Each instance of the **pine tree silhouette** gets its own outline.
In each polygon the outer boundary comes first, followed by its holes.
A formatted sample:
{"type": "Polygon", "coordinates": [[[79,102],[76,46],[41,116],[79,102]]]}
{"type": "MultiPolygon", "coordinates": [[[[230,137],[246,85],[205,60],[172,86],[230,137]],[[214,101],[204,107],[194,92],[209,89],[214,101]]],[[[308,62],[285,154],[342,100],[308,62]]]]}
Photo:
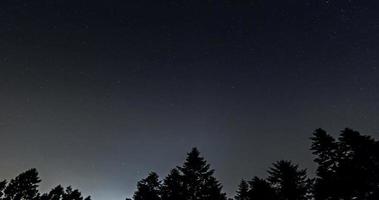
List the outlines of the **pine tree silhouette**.
{"type": "Polygon", "coordinates": [[[379,146],[378,142],[368,136],[362,136],[359,132],[346,128],[341,133],[337,141],[331,136],[327,134],[324,130],[318,129],[314,132],[312,139],[313,143],[311,149],[316,156],[315,161],[318,165],[316,182],[314,188],[314,195],[316,200],[320,200],[329,199],[333,200],[346,199],[355,199],[370,200],[377,199],[378,195],[379,177],[378,173],[379,169],[379,146]]]}
{"type": "Polygon", "coordinates": [[[280,160],[282,161],[275,162],[268,172],[269,174],[268,180],[276,191],[277,194],[280,200],[303,200],[307,199],[307,194],[310,188],[309,185],[310,181],[307,177],[306,170],[302,170],[298,169],[298,165],[292,163],[292,162],[288,161],[280,160]]]}
{"type": "Polygon", "coordinates": [[[137,190],[134,196],[134,200],[156,200],[160,199],[165,200],[226,200],[226,195],[221,191],[222,189],[221,185],[213,175],[214,170],[210,169],[210,166],[202,156],[201,158],[199,151],[194,147],[191,152],[187,154],[187,157],[183,165],[172,170],[168,176],[164,180],[162,186],[156,174],[150,174],[148,178],[141,180],[137,185],[137,190]]]}
{"type": "Polygon", "coordinates": [[[235,198],[235,200],[249,200],[249,187],[248,183],[244,180],[241,180],[240,184],[239,184],[237,192],[235,198]]]}
{"type": "Polygon", "coordinates": [[[159,176],[156,173],[152,172],[146,178],[138,182],[137,186],[137,190],[134,195],[133,198],[135,200],[160,200],[161,198],[161,184],[159,180],[159,176]]]}
{"type": "Polygon", "coordinates": [[[313,137],[311,137],[312,143],[311,149],[317,157],[313,160],[318,164],[317,173],[318,179],[317,177],[315,182],[313,190],[315,198],[320,200],[330,198],[328,199],[333,199],[337,198],[334,190],[332,188],[337,184],[337,180],[335,178],[335,173],[337,169],[337,164],[339,159],[337,152],[338,146],[334,138],[328,134],[325,130],[321,129],[316,129],[313,134],[313,137]]]}
{"type": "Polygon", "coordinates": [[[226,195],[221,191],[222,187],[220,183],[213,176],[214,170],[209,168],[210,166],[203,157],[200,156],[200,152],[194,147],[191,152],[187,154],[187,158],[182,167],[178,167],[178,168],[182,175],[184,189],[185,189],[186,200],[226,200],[226,195]]]}

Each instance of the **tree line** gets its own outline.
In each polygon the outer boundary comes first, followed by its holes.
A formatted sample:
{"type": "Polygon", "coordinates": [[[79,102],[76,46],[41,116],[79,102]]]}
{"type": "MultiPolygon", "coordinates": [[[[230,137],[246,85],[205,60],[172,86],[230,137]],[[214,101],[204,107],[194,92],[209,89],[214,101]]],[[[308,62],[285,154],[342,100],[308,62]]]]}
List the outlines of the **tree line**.
{"type": "Polygon", "coordinates": [[[90,196],[84,198],[79,190],[74,189],[70,186],[64,188],[60,185],[57,186],[50,191],[51,192],[41,194],[38,189],[40,181],[37,170],[33,168],[24,172],[20,174],[15,178],[10,180],[11,181],[4,180],[0,182],[0,200],[91,200],[90,196]]]}
{"type": "MultiPolygon", "coordinates": [[[[338,138],[335,138],[322,129],[315,130],[311,138],[312,142],[310,149],[315,158],[314,161],[317,165],[316,177],[312,178],[309,177],[306,169],[300,168],[298,164],[292,162],[287,160],[281,160],[273,163],[271,167],[267,170],[267,178],[254,177],[249,180],[241,180],[234,200],[379,200],[379,142],[367,135],[362,135],[358,132],[347,128],[342,130],[338,138]]],[[[134,194],[133,200],[229,200],[224,192],[222,192],[222,187],[218,180],[213,176],[214,171],[201,155],[195,147],[188,154],[183,166],[174,168],[163,180],[160,180],[157,174],[152,172],[145,178],[137,183],[137,189],[134,194]]]]}
{"type": "MultiPolygon", "coordinates": [[[[131,200],[262,200],[379,200],[379,142],[370,136],[362,135],[356,131],[347,128],[342,130],[338,138],[333,137],[322,129],[315,130],[311,138],[312,142],[310,149],[315,157],[314,161],[317,165],[316,176],[310,179],[306,169],[300,168],[298,164],[284,159],[276,162],[267,170],[267,178],[254,177],[247,180],[241,180],[234,198],[227,198],[222,189],[222,185],[214,176],[214,171],[196,148],[189,152],[182,166],[175,167],[162,181],[156,172],[151,172],[148,176],[137,183],[137,188],[131,200]]],[[[79,190],[68,187],[64,188],[58,185],[49,192],[41,194],[38,189],[39,180],[37,169],[31,169],[8,181],[0,181],[0,200],[91,200],[90,196],[84,198],[79,190]]]]}

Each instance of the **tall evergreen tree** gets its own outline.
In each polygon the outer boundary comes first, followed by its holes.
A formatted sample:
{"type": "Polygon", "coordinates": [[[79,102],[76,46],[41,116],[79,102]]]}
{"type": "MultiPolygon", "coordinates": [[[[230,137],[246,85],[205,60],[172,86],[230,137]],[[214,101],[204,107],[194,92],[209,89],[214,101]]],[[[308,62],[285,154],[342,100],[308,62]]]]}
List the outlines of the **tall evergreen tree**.
{"type": "Polygon", "coordinates": [[[249,197],[249,187],[248,183],[244,180],[241,180],[240,184],[239,184],[237,192],[235,198],[235,200],[250,200],[249,197]]]}
{"type": "Polygon", "coordinates": [[[300,170],[297,165],[289,161],[282,160],[274,163],[272,168],[268,171],[269,175],[268,180],[276,191],[278,196],[280,200],[303,200],[307,199],[307,194],[310,188],[309,185],[310,182],[307,176],[306,170],[300,170]]]}
{"type": "Polygon", "coordinates": [[[178,168],[182,175],[184,189],[185,189],[186,200],[226,200],[226,195],[221,191],[222,189],[221,184],[213,176],[214,170],[210,169],[210,166],[202,156],[201,158],[199,151],[194,147],[191,152],[187,154],[187,158],[182,167],[178,168]]]}
{"type": "Polygon", "coordinates": [[[351,198],[366,199],[370,198],[379,187],[379,155],[378,157],[379,149],[377,148],[378,142],[371,138],[372,137],[362,135],[358,132],[348,128],[343,130],[339,139],[339,146],[341,157],[338,168],[337,175],[343,184],[343,190],[352,192],[350,193],[345,193],[347,198],[351,198]]]}
{"type": "Polygon", "coordinates": [[[138,182],[137,186],[137,190],[134,195],[133,198],[135,200],[161,200],[161,184],[159,180],[159,176],[156,173],[152,172],[147,177],[139,182],[138,182]]]}
{"type": "Polygon", "coordinates": [[[361,199],[365,200],[370,199],[376,199],[378,194],[379,178],[378,172],[379,170],[379,146],[378,142],[368,136],[363,136],[358,132],[351,129],[344,129],[341,133],[338,142],[324,131],[319,129],[314,132],[312,139],[313,141],[311,149],[316,156],[315,161],[318,164],[316,181],[314,189],[314,195],[316,200],[320,200],[329,199],[333,200],[346,199],[361,199]]]}
{"type": "Polygon", "coordinates": [[[313,188],[313,193],[316,200],[331,199],[335,199],[333,198],[335,191],[333,188],[337,183],[335,179],[335,175],[336,169],[338,165],[339,156],[337,151],[338,149],[338,145],[334,138],[330,135],[323,129],[316,129],[313,134],[313,137],[311,137],[312,143],[311,149],[317,157],[313,160],[318,164],[317,173],[316,171],[317,176],[316,181],[313,188]]]}

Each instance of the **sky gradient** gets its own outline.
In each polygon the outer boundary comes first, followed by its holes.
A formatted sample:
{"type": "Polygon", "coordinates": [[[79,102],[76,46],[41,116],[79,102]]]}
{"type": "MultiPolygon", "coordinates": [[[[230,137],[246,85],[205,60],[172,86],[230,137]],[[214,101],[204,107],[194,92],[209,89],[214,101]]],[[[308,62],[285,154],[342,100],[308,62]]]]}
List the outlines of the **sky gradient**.
{"type": "Polygon", "coordinates": [[[281,159],[292,160],[314,172],[309,138],[314,129],[321,127],[335,134],[347,126],[375,137],[379,137],[379,2],[375,0],[256,0],[228,0],[96,1],[6,0],[0,2],[0,156],[0,177],[8,179],[29,168],[37,168],[43,181],[41,189],[46,190],[58,184],[73,185],[95,200],[123,199],[132,195],[137,181],[154,170],[163,178],[171,168],[181,164],[192,147],[197,147],[214,168],[227,193],[232,196],[240,180],[265,175],[266,169],[274,162],[281,159]]]}

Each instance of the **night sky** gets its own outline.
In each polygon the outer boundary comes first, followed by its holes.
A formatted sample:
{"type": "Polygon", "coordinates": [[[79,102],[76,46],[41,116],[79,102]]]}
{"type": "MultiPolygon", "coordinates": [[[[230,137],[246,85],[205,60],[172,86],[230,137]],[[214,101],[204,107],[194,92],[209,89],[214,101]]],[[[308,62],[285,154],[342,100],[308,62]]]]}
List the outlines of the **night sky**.
{"type": "Polygon", "coordinates": [[[309,139],[314,129],[321,127],[335,134],[345,127],[350,127],[375,137],[379,137],[379,0],[150,0],[98,1],[82,0],[0,0],[0,177],[9,179],[29,168],[37,168],[43,181],[41,187],[44,192],[58,184],[71,185],[97,200],[120,200],[132,195],[137,181],[154,170],[163,178],[170,169],[183,162],[187,152],[196,146],[209,162],[229,195],[233,195],[240,180],[265,175],[268,167],[279,159],[292,160],[309,169],[311,175],[314,171],[309,139]]]}

